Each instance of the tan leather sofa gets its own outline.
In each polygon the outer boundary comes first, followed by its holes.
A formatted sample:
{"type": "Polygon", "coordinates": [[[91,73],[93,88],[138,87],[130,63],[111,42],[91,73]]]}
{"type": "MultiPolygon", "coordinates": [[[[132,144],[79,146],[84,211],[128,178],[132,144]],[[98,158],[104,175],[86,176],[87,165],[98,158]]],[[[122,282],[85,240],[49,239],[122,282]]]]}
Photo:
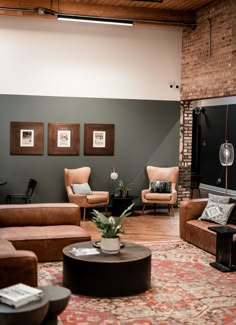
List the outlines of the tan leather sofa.
{"type": "Polygon", "coordinates": [[[30,251],[20,250],[16,250],[12,244],[12,243],[6,240],[0,240],[0,289],[20,282],[32,286],[37,286],[37,261],[38,261],[37,257],[34,253],[30,251]]]}
{"type": "MultiPolygon", "coordinates": [[[[216,253],[216,233],[208,229],[208,227],[213,226],[221,226],[215,223],[203,220],[198,220],[207,204],[208,199],[190,199],[192,200],[181,201],[179,210],[180,222],[180,237],[196,246],[197,246],[215,255],[216,253]]],[[[234,248],[233,258],[236,263],[236,235],[233,236],[234,248]]],[[[236,228],[235,224],[228,223],[227,226],[231,227],[236,228]]]]}
{"type": "MultiPolygon", "coordinates": [[[[37,257],[39,262],[46,261],[62,260],[62,250],[65,246],[77,242],[88,241],[92,238],[85,230],[80,227],[80,207],[73,203],[41,203],[39,204],[26,204],[0,205],[0,240],[5,240],[10,241],[16,250],[28,250],[34,252],[37,257]]],[[[0,251],[0,268],[2,254],[0,251]]]]}

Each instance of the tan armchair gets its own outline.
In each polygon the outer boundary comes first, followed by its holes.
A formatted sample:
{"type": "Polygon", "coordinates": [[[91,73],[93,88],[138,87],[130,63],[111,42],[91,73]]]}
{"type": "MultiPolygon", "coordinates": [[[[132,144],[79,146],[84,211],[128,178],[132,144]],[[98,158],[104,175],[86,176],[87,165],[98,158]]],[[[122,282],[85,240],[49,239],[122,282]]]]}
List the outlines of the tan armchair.
{"type": "Polygon", "coordinates": [[[171,213],[174,217],[174,205],[177,201],[177,197],[176,184],[178,179],[179,169],[178,167],[161,167],[147,166],[146,169],[149,182],[149,189],[145,189],[141,191],[141,198],[143,205],[143,212],[144,214],[145,204],[152,204],[154,207],[154,214],[155,212],[156,204],[167,204],[169,213],[171,213]],[[170,193],[157,193],[151,191],[151,181],[170,181],[171,183],[170,193]]]}
{"type": "Polygon", "coordinates": [[[69,202],[78,204],[83,210],[83,220],[85,220],[86,214],[86,208],[91,208],[100,206],[104,206],[106,212],[107,214],[107,206],[109,202],[109,192],[103,191],[93,191],[89,194],[74,194],[71,184],[87,184],[91,173],[91,167],[83,167],[75,169],[70,169],[64,168],[64,177],[65,185],[69,201],[69,202]]]}

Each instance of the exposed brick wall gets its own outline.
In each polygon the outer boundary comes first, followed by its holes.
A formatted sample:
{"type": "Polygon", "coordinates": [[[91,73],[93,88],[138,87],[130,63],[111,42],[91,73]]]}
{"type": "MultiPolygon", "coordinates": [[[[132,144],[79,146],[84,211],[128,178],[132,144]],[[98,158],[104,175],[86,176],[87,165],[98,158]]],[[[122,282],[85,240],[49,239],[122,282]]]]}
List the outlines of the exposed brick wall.
{"type": "Polygon", "coordinates": [[[222,1],[216,1],[212,4],[198,11],[197,16],[197,28],[193,30],[189,28],[183,31],[183,46],[182,65],[181,100],[194,99],[198,99],[236,95],[236,0],[224,0],[222,1]]]}
{"type": "Polygon", "coordinates": [[[178,202],[190,198],[190,192],[192,144],[192,115],[191,100],[217,97],[236,96],[236,0],[226,0],[218,1],[218,0],[198,11],[197,16],[197,28],[193,30],[189,28],[184,29],[183,34],[183,43],[181,93],[181,110],[180,133],[180,147],[179,164],[180,170],[178,192],[178,202]]]}
{"type": "Polygon", "coordinates": [[[181,101],[180,116],[180,144],[179,149],[180,147],[179,154],[179,174],[178,197],[178,204],[182,200],[190,198],[190,183],[191,175],[192,141],[192,109],[191,102],[187,101],[181,101]]]}

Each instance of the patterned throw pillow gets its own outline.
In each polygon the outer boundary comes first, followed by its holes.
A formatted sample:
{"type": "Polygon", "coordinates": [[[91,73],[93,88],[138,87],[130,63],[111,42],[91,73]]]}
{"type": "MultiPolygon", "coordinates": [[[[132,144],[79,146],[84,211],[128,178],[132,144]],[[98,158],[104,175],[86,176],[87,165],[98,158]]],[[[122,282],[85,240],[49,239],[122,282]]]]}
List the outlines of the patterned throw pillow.
{"type": "Polygon", "coordinates": [[[151,180],[150,185],[150,191],[153,193],[171,193],[171,182],[169,181],[161,181],[151,180]]]}
{"type": "Polygon", "coordinates": [[[90,186],[89,187],[88,183],[84,183],[82,184],[71,184],[72,189],[74,194],[83,194],[85,195],[92,194],[92,192],[90,186]]]}
{"type": "Polygon", "coordinates": [[[202,214],[199,218],[199,220],[205,220],[217,223],[223,225],[227,224],[227,222],[231,212],[233,209],[235,205],[234,203],[230,204],[219,203],[209,200],[202,214]]]}
{"type": "Polygon", "coordinates": [[[230,197],[226,196],[222,196],[209,193],[208,196],[210,200],[216,202],[221,203],[225,203],[225,204],[230,202],[230,197]]]}

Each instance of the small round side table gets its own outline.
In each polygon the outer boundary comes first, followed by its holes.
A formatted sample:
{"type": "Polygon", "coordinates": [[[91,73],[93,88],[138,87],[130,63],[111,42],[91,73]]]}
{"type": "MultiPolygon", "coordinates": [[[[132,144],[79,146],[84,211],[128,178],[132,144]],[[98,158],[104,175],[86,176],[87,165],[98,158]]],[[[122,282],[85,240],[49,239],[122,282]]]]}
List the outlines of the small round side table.
{"type": "Polygon", "coordinates": [[[49,302],[49,308],[45,318],[44,319],[42,323],[44,325],[52,325],[57,324],[57,316],[64,311],[68,303],[70,298],[71,292],[70,290],[64,287],[58,286],[53,286],[47,285],[49,286],[43,286],[39,287],[45,294],[48,298],[49,302]]]}
{"type": "Polygon", "coordinates": [[[41,323],[45,317],[48,311],[49,305],[48,296],[45,294],[40,300],[34,301],[17,308],[12,307],[5,304],[0,303],[0,324],[3,325],[13,325],[24,324],[37,325],[41,324],[41,323]]]}

